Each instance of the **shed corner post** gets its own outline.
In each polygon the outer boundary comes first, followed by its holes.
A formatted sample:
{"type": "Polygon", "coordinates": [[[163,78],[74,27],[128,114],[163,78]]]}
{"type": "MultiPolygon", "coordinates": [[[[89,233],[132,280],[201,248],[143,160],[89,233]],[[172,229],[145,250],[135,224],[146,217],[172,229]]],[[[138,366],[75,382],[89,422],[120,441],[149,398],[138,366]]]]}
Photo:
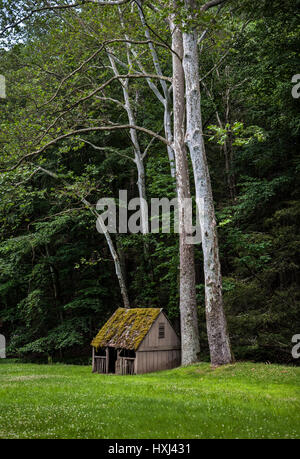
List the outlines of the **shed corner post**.
{"type": "Polygon", "coordinates": [[[136,350],[136,354],[134,362],[134,374],[138,374],[138,353],[136,350]]]}
{"type": "Polygon", "coordinates": [[[120,355],[121,349],[117,349],[117,358],[115,364],[115,372],[116,374],[120,374],[120,355]]]}
{"type": "Polygon", "coordinates": [[[106,347],[106,373],[110,372],[109,371],[109,349],[110,348],[106,347]]]}
{"type": "Polygon", "coordinates": [[[92,347],[92,373],[96,372],[95,371],[95,349],[93,345],[92,347]]]}

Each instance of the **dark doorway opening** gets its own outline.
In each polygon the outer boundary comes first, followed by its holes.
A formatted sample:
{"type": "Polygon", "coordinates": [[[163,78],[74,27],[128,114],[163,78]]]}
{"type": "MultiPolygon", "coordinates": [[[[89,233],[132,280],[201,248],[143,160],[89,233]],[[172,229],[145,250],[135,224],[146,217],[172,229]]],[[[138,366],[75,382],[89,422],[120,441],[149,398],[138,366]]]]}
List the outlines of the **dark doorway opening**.
{"type": "Polygon", "coordinates": [[[110,347],[108,348],[109,352],[109,359],[108,372],[111,373],[115,373],[115,365],[117,358],[117,350],[114,348],[110,347]]]}

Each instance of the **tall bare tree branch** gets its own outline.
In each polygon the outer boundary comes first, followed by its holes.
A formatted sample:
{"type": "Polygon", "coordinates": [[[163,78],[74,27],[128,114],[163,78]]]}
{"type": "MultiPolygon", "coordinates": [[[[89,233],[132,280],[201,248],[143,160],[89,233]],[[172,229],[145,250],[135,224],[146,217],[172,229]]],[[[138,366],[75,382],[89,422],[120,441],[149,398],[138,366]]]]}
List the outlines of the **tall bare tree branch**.
{"type": "Polygon", "coordinates": [[[37,151],[29,153],[21,157],[16,164],[12,167],[8,169],[0,171],[1,172],[5,172],[15,170],[20,164],[28,159],[38,155],[44,152],[48,148],[53,145],[54,145],[61,140],[74,136],[81,134],[92,132],[108,131],[128,129],[134,129],[145,133],[156,138],[161,141],[167,145],[169,145],[169,143],[165,138],[154,132],[150,130],[143,127],[134,125],[127,124],[125,125],[116,125],[96,127],[92,127],[74,130],[66,134],[60,136],[50,141],[37,151]]]}

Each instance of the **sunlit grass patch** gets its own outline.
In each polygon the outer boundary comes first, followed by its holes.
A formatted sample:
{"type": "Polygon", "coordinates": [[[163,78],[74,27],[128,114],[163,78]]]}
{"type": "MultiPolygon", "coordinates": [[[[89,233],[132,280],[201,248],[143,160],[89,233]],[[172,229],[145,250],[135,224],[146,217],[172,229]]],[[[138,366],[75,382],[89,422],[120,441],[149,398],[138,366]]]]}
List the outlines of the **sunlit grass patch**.
{"type": "Polygon", "coordinates": [[[237,363],[212,370],[207,363],[150,374],[134,376],[100,375],[92,374],[90,367],[67,365],[45,365],[6,363],[0,365],[0,438],[185,438],[300,438],[300,368],[249,363],[237,363]]]}

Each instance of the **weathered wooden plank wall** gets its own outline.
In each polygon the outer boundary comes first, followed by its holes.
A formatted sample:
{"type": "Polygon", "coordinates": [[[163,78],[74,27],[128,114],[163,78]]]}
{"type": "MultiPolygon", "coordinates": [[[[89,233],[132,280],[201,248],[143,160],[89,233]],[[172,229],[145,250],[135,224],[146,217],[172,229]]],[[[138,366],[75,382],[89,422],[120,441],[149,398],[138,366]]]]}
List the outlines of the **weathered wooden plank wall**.
{"type": "Polygon", "coordinates": [[[161,350],[147,351],[137,352],[136,360],[136,373],[139,374],[155,371],[174,368],[180,365],[181,361],[181,349],[175,350],[161,350]]]}

